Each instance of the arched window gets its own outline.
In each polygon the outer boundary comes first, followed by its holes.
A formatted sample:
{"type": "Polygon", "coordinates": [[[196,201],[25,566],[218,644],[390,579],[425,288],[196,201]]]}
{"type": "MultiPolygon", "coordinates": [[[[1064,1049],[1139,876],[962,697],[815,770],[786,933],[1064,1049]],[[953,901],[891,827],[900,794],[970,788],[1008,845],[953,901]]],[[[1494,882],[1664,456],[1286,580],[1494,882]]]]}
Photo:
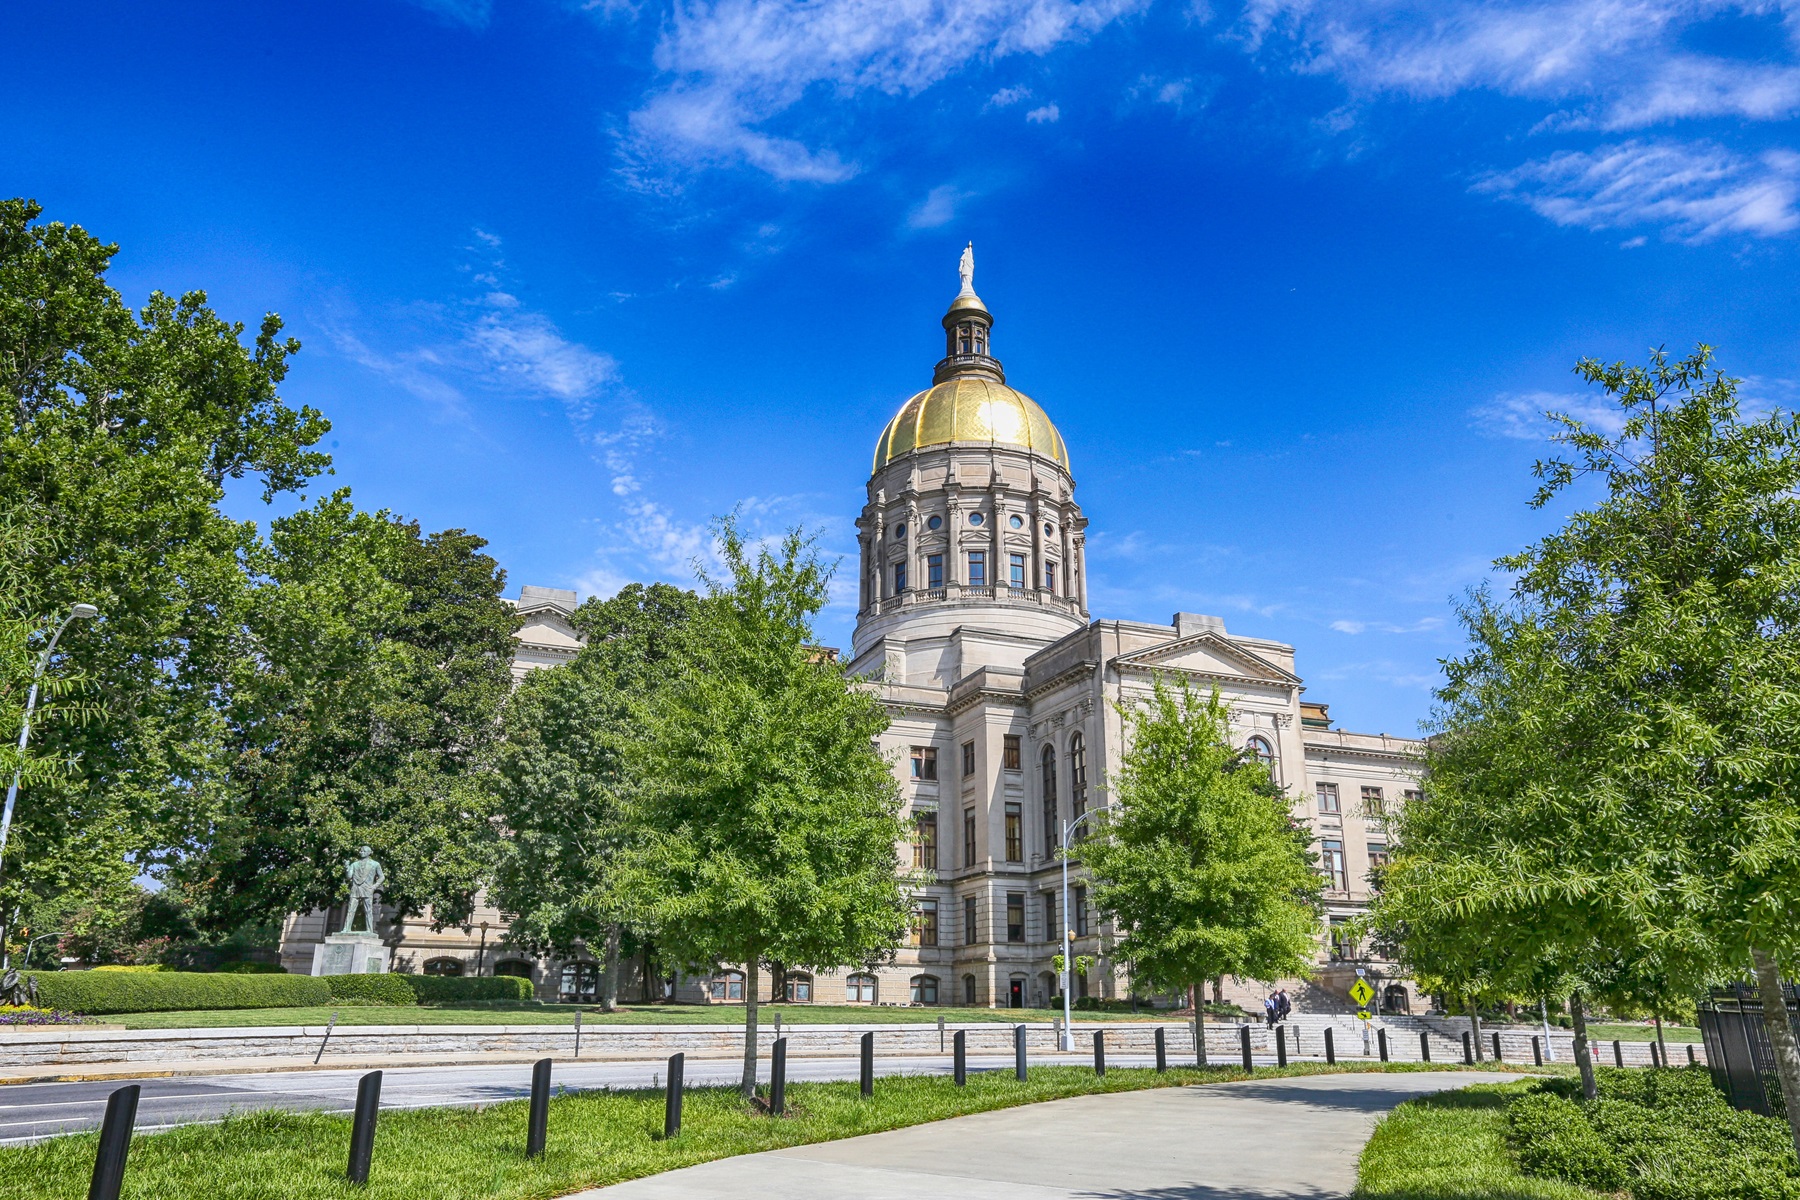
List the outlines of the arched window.
{"type": "Polygon", "coordinates": [[[564,1002],[587,1002],[597,998],[600,971],[598,964],[591,962],[574,962],[563,965],[559,997],[564,1002]]]}
{"type": "Polygon", "coordinates": [[[724,970],[715,974],[709,982],[709,997],[716,1002],[740,1002],[744,1000],[745,974],[738,970],[724,970]]]}
{"type": "Polygon", "coordinates": [[[968,974],[962,977],[963,989],[963,1002],[965,1006],[972,1006],[976,1005],[977,987],[976,977],[972,974],[968,974]]]}
{"type": "Polygon", "coordinates": [[[1053,857],[1058,847],[1060,834],[1055,752],[1053,746],[1047,744],[1043,747],[1040,759],[1040,781],[1043,815],[1043,844],[1046,857],[1053,857]]]}
{"type": "Polygon", "coordinates": [[[1068,752],[1071,782],[1071,822],[1078,819],[1086,812],[1087,796],[1087,760],[1084,737],[1077,731],[1071,738],[1068,752]]]}
{"type": "Polygon", "coordinates": [[[532,979],[534,974],[532,964],[526,961],[514,959],[509,959],[497,963],[494,968],[494,975],[532,979]]]}
{"type": "Polygon", "coordinates": [[[788,1002],[801,1003],[811,1003],[813,996],[813,978],[808,972],[787,972],[784,983],[784,997],[788,1002]]]}
{"type": "Polygon", "coordinates": [[[872,1004],[876,1002],[877,992],[877,982],[875,976],[865,973],[856,973],[846,979],[846,1000],[851,1003],[872,1004]]]}
{"type": "Polygon", "coordinates": [[[424,974],[435,976],[461,976],[464,972],[464,965],[462,961],[454,958],[435,958],[425,962],[422,969],[424,974]]]}
{"type": "Polygon", "coordinates": [[[910,1003],[917,1005],[937,1005],[939,997],[939,979],[931,975],[917,975],[910,980],[910,1003]]]}
{"type": "Polygon", "coordinates": [[[1272,770],[1274,761],[1274,753],[1271,744],[1264,738],[1259,735],[1248,739],[1245,748],[1253,758],[1272,770]]]}

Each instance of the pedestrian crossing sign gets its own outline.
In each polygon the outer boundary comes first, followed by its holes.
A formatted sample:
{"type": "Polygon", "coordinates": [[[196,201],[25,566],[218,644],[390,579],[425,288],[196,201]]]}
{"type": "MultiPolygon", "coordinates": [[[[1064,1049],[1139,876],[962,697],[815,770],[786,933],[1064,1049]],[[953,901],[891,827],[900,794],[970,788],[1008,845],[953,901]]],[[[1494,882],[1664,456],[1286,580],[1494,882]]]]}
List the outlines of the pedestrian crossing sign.
{"type": "Polygon", "coordinates": [[[1349,997],[1360,1006],[1367,1006],[1374,994],[1373,990],[1366,980],[1359,977],[1349,989],[1349,997]]]}
{"type": "Polygon", "coordinates": [[[1361,1009],[1355,1015],[1360,1021],[1368,1022],[1372,1020],[1372,1013],[1366,1009],[1361,1009]]]}

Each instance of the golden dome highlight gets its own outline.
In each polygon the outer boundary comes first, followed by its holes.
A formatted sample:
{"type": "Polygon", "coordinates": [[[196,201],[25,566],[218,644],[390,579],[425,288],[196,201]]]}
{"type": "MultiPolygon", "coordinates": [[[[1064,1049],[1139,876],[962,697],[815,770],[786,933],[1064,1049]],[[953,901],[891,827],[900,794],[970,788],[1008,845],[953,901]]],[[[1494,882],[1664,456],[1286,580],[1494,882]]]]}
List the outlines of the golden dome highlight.
{"type": "Polygon", "coordinates": [[[912,450],[952,443],[987,443],[1021,448],[1043,456],[1071,470],[1065,443],[1043,409],[1028,396],[998,381],[974,375],[951,378],[911,397],[884,429],[874,455],[875,472],[912,450]]]}

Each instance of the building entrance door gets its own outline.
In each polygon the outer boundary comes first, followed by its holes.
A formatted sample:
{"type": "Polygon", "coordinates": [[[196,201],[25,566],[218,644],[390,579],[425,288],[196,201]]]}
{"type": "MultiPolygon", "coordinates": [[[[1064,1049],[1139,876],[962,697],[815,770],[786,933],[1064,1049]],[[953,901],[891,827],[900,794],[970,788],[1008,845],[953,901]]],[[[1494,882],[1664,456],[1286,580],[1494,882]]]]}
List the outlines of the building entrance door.
{"type": "Polygon", "coordinates": [[[1020,979],[1015,978],[1010,981],[1009,994],[1009,1008],[1021,1010],[1024,1006],[1024,999],[1023,995],[1024,981],[1020,979]]]}

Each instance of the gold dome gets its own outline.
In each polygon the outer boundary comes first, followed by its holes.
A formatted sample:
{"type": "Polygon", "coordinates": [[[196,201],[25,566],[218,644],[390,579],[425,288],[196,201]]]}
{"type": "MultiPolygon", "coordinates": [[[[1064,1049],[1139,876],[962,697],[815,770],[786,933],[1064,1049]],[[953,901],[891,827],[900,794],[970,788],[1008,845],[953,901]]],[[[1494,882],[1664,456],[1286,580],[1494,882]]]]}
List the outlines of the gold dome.
{"type": "Polygon", "coordinates": [[[876,448],[873,467],[876,472],[910,450],[954,442],[995,444],[1022,448],[1042,455],[1071,470],[1065,443],[1043,409],[1029,397],[1003,383],[976,375],[964,375],[948,379],[911,397],[885,428],[876,448]]]}

